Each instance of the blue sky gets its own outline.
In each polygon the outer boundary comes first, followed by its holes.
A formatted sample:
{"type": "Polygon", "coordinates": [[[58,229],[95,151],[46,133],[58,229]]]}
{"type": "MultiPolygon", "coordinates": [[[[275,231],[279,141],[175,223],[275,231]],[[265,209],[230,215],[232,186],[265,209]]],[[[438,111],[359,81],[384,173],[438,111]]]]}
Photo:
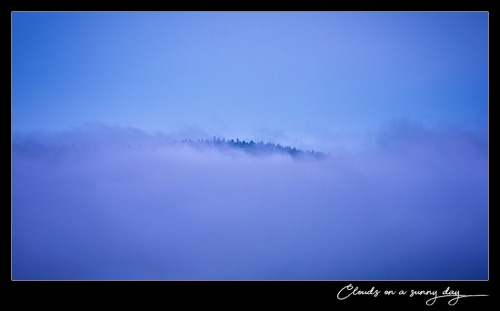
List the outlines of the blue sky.
{"type": "Polygon", "coordinates": [[[423,280],[488,280],[488,12],[385,13],[295,12],[30,13],[13,12],[12,21],[12,279],[174,279],[423,280]],[[324,159],[294,159],[286,154],[250,155],[238,149],[192,148],[185,144],[170,144],[173,140],[208,138],[215,136],[228,139],[262,141],[328,153],[324,159]]]}
{"type": "Polygon", "coordinates": [[[380,125],[396,119],[409,118],[432,128],[458,127],[473,130],[486,128],[488,97],[488,13],[405,13],[289,12],[203,13],[20,13],[12,13],[12,127],[14,131],[61,130],[97,123],[113,126],[132,127],[151,132],[158,131],[170,132],[191,128],[199,129],[211,136],[246,139],[268,139],[308,146],[331,147],[352,142],[353,138],[378,129],[380,125]]]}

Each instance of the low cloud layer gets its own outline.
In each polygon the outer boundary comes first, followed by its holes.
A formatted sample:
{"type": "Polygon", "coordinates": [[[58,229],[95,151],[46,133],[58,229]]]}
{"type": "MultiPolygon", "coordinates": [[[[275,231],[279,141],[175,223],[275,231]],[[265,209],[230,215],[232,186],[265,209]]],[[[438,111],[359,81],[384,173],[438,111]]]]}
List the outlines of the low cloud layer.
{"type": "Polygon", "coordinates": [[[17,135],[13,136],[12,183],[12,275],[14,279],[386,279],[488,279],[488,169],[487,146],[467,133],[459,131],[435,133],[410,122],[399,122],[381,129],[376,147],[358,154],[331,155],[328,159],[297,161],[286,155],[253,156],[240,151],[222,153],[214,149],[197,150],[185,145],[159,144],[173,137],[163,134],[149,135],[137,130],[102,128],[98,130],[84,130],[48,135],[17,135]]]}

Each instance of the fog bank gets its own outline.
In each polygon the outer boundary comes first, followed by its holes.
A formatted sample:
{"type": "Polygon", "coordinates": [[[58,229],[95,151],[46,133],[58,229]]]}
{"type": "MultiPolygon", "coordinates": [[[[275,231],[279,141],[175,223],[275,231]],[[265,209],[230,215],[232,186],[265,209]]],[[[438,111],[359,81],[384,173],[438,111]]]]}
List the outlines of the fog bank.
{"type": "Polygon", "coordinates": [[[288,155],[278,154],[255,156],[237,150],[225,154],[214,148],[200,150],[181,144],[158,144],[173,137],[148,135],[140,131],[121,129],[89,132],[84,130],[56,134],[18,135],[13,137],[12,164],[12,279],[378,279],[488,279],[488,168],[487,147],[466,133],[458,131],[435,133],[410,123],[400,122],[380,130],[376,146],[361,153],[332,155],[320,161],[312,159],[297,161],[288,155]]]}

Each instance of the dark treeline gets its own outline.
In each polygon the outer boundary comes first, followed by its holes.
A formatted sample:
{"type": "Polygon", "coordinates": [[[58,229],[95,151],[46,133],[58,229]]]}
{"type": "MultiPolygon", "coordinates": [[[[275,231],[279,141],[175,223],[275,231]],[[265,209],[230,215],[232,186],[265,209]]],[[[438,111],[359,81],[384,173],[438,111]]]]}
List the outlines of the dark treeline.
{"type": "Polygon", "coordinates": [[[276,154],[287,154],[296,159],[307,158],[322,159],[327,157],[327,154],[321,152],[311,151],[305,151],[287,146],[283,146],[279,144],[250,141],[231,140],[221,139],[214,136],[212,139],[200,139],[196,140],[184,139],[180,141],[176,140],[165,140],[155,143],[154,140],[139,140],[122,139],[107,141],[78,140],[56,141],[37,141],[36,139],[24,138],[23,137],[14,139],[12,143],[12,150],[14,154],[27,155],[46,155],[59,156],[67,152],[71,152],[79,150],[103,150],[116,145],[126,149],[141,149],[150,147],[154,148],[169,145],[186,145],[199,150],[210,148],[214,148],[219,151],[226,152],[237,149],[252,155],[261,156],[276,154]]]}
{"type": "Polygon", "coordinates": [[[282,154],[287,154],[296,159],[301,158],[309,158],[322,159],[326,157],[327,155],[321,152],[309,151],[305,151],[287,146],[283,146],[279,144],[265,143],[263,141],[255,142],[252,140],[248,142],[237,139],[235,140],[227,140],[223,138],[221,139],[214,136],[212,139],[200,139],[196,140],[186,139],[179,141],[174,141],[175,144],[186,144],[197,149],[201,149],[209,147],[216,148],[222,151],[234,149],[234,148],[242,150],[253,155],[269,155],[277,153],[282,154]]]}

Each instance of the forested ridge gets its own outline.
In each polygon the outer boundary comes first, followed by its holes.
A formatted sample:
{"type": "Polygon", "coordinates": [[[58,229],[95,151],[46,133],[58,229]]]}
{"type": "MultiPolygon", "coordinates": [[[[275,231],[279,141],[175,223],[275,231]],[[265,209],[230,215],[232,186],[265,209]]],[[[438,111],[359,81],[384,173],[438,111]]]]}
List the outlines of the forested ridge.
{"type": "Polygon", "coordinates": [[[239,149],[247,153],[255,155],[286,154],[287,154],[294,158],[308,158],[312,157],[318,159],[326,158],[327,154],[313,150],[309,151],[305,151],[295,148],[296,147],[285,146],[268,142],[264,143],[263,141],[257,142],[251,140],[247,142],[243,140],[235,139],[227,140],[224,138],[221,139],[214,136],[212,139],[200,139],[196,140],[186,139],[179,141],[169,142],[172,144],[186,144],[197,149],[211,148],[216,148],[222,151],[227,151],[233,149],[239,149]]]}

